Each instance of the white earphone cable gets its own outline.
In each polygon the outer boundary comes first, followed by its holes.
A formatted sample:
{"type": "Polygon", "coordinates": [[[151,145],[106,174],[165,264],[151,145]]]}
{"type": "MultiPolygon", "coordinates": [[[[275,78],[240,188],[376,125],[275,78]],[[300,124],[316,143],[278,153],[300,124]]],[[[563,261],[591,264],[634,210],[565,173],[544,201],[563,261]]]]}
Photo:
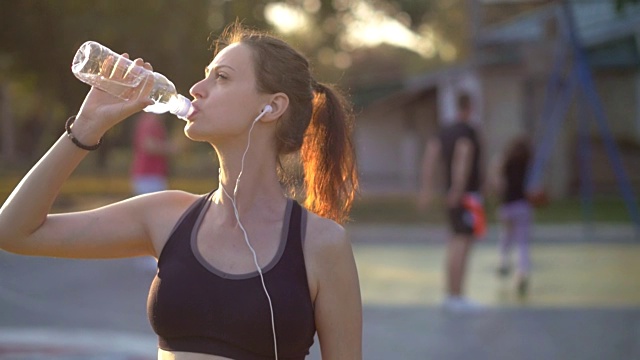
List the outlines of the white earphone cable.
{"type": "Polygon", "coordinates": [[[239,227],[243,233],[245,241],[253,256],[254,263],[261,280],[263,289],[269,304],[273,336],[275,359],[278,360],[277,340],[275,326],[275,319],[272,301],[269,293],[267,289],[263,274],[257,258],[257,254],[250,243],[247,232],[240,219],[236,201],[237,193],[240,180],[244,167],[244,161],[250,147],[251,141],[251,133],[256,123],[267,111],[264,109],[253,122],[249,131],[247,145],[242,157],[240,171],[236,180],[232,198],[221,183],[220,186],[223,192],[230,200],[234,209],[234,214],[239,227]]]}
{"type": "Polygon", "coordinates": [[[253,122],[249,130],[248,138],[247,142],[247,146],[243,154],[241,161],[241,167],[237,178],[236,181],[233,194],[233,199],[235,205],[235,201],[241,176],[243,174],[245,158],[247,154],[251,144],[251,133],[255,125],[259,119],[263,116],[265,112],[263,110],[253,122]]]}

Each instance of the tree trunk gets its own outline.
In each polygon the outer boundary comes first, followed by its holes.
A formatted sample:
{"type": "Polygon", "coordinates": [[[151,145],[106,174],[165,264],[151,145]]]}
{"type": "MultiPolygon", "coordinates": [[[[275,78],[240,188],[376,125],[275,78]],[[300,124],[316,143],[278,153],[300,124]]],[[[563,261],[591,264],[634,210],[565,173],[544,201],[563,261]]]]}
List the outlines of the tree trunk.
{"type": "Polygon", "coordinates": [[[16,135],[15,122],[12,114],[11,107],[10,94],[8,86],[5,82],[0,85],[0,158],[9,163],[15,163],[17,159],[16,144],[16,135]]]}

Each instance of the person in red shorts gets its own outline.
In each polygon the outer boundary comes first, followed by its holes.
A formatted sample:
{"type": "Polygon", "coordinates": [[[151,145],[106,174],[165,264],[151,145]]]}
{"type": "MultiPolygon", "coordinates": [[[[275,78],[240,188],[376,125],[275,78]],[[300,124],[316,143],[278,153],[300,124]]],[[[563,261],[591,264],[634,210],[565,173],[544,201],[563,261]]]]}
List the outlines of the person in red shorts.
{"type": "Polygon", "coordinates": [[[442,128],[438,135],[428,141],[423,162],[423,179],[418,198],[418,208],[425,209],[432,200],[432,187],[436,165],[440,160],[445,164],[446,204],[451,233],[447,245],[446,268],[446,288],[447,296],[443,304],[445,309],[457,312],[476,310],[481,306],[465,298],[463,290],[465,275],[470,252],[475,240],[483,237],[486,230],[485,216],[480,193],[481,183],[480,163],[481,147],[476,130],[470,122],[472,112],[471,99],[468,94],[463,94],[457,99],[458,114],[456,120],[451,124],[442,128]]]}

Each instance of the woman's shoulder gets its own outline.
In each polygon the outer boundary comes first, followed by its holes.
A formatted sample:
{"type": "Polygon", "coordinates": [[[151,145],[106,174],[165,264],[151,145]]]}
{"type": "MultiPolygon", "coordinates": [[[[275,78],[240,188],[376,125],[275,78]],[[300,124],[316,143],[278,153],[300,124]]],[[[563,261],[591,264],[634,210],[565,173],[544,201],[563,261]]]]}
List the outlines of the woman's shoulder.
{"type": "Polygon", "coordinates": [[[177,218],[181,217],[183,213],[204,196],[200,194],[193,194],[185,191],[177,190],[167,190],[147,194],[139,195],[126,201],[131,203],[131,211],[139,213],[145,220],[149,227],[157,227],[162,228],[166,224],[174,223],[177,218]]]}
{"type": "Polygon", "coordinates": [[[130,200],[138,204],[137,208],[145,219],[145,222],[155,248],[156,254],[160,254],[173,228],[187,210],[205,196],[200,194],[194,194],[178,190],[167,190],[154,193],[146,194],[135,197],[130,200]]]}
{"type": "Polygon", "coordinates": [[[325,218],[309,211],[307,221],[307,230],[305,240],[305,252],[313,257],[317,256],[322,258],[329,257],[346,250],[351,251],[351,248],[347,233],[344,227],[331,219],[325,218]]]}
{"type": "Polygon", "coordinates": [[[311,293],[313,299],[317,299],[319,289],[331,289],[332,284],[336,284],[339,279],[349,278],[349,272],[353,271],[354,256],[350,241],[347,232],[343,226],[330,219],[324,218],[309,212],[307,226],[306,238],[304,245],[304,255],[311,293]]]}
{"type": "Polygon", "coordinates": [[[170,207],[181,207],[188,206],[206,195],[199,194],[195,194],[180,190],[164,190],[166,191],[161,191],[137,196],[131,199],[143,204],[143,206],[159,209],[170,207]]]}

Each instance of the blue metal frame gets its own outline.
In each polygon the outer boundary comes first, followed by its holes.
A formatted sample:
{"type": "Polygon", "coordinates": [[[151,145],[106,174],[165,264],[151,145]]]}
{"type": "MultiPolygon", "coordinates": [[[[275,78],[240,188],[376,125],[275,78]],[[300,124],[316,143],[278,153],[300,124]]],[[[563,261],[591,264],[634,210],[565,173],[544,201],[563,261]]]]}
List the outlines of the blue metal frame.
{"type": "Polygon", "coordinates": [[[611,163],[620,191],[633,222],[640,234],[640,214],[636,195],[625,171],[615,142],[607,123],[604,110],[596,89],[585,53],[575,32],[575,24],[570,6],[566,0],[561,5],[561,33],[573,59],[573,65],[565,79],[562,72],[567,63],[567,51],[558,50],[552,72],[548,83],[541,122],[544,131],[537,140],[532,164],[529,170],[527,181],[527,189],[533,192],[542,188],[543,169],[551,153],[557,135],[562,127],[574,91],[579,90],[576,99],[578,103],[578,124],[580,140],[579,144],[581,193],[583,208],[583,213],[587,222],[592,222],[593,185],[589,161],[591,154],[591,150],[589,146],[589,127],[587,105],[591,108],[593,114],[604,143],[606,152],[611,163]]]}

